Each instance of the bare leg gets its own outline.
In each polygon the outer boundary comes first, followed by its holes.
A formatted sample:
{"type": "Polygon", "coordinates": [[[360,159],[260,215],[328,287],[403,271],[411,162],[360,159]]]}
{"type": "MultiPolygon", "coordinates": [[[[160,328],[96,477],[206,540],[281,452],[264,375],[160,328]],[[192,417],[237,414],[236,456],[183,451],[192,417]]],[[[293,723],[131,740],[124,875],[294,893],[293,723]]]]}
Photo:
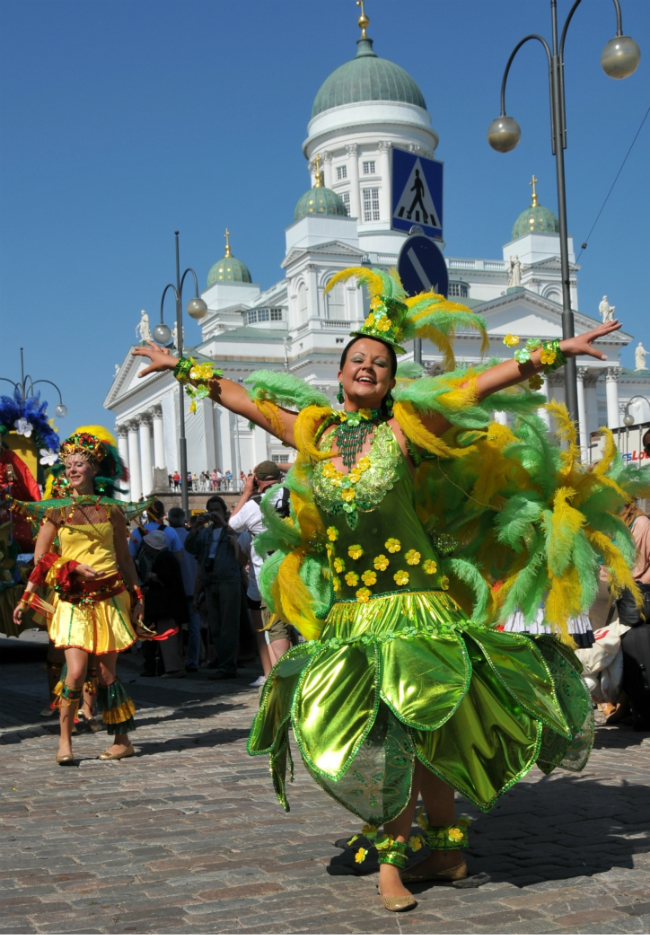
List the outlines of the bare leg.
{"type": "MultiPolygon", "coordinates": [[[[422,767],[420,792],[429,824],[436,827],[455,824],[454,790],[428,769],[422,767]]],[[[437,872],[459,864],[463,856],[458,849],[446,851],[433,851],[421,867],[437,872]]]]}
{"type": "Polygon", "coordinates": [[[268,675],[275,661],[271,656],[269,650],[269,646],[266,641],[266,635],[262,628],[263,624],[262,614],[261,610],[252,610],[250,611],[254,627],[258,651],[263,668],[264,676],[268,675]]]}
{"type": "MultiPolygon", "coordinates": [[[[79,689],[83,685],[86,674],[88,654],[79,648],[65,648],[65,658],[67,666],[66,684],[71,688],[79,689]]],[[[75,716],[78,705],[74,704],[62,705],[60,709],[60,734],[58,756],[71,755],[71,739],[75,716]]]]}
{"type": "Polygon", "coordinates": [[[276,664],[283,654],[289,650],[291,646],[291,641],[285,637],[281,639],[275,640],[268,644],[269,654],[272,666],[276,664]]]}
{"type": "MultiPolygon", "coordinates": [[[[99,683],[104,687],[111,684],[116,679],[116,669],[118,653],[109,653],[97,658],[99,683]]],[[[127,733],[115,735],[114,742],[107,750],[107,752],[114,753],[120,753],[125,751],[129,747],[130,741],[127,733]]]]}
{"type": "MultiPolygon", "coordinates": [[[[405,809],[396,819],[384,825],[384,831],[397,841],[404,842],[408,840],[414,817],[416,805],[420,790],[423,768],[420,762],[416,760],[411,796],[405,809]]],[[[381,895],[394,897],[410,895],[410,891],[402,884],[400,870],[392,864],[380,864],[379,871],[379,887],[381,895]]]]}

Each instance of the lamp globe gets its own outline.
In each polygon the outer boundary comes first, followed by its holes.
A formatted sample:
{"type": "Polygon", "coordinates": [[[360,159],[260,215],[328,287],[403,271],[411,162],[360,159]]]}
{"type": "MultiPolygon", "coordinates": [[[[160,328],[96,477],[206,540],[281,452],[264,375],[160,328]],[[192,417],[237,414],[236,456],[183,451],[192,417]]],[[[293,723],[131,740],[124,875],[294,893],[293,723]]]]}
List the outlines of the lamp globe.
{"type": "Polygon", "coordinates": [[[605,73],[610,77],[616,79],[623,79],[634,73],[640,63],[641,53],[638,44],[629,36],[617,36],[610,40],[605,46],[601,54],[601,65],[605,73]]]}
{"type": "Polygon", "coordinates": [[[171,341],[172,333],[169,327],[162,322],[154,327],[152,335],[157,344],[166,345],[171,341]]]}
{"type": "Polygon", "coordinates": [[[55,407],[54,411],[55,415],[59,418],[65,418],[68,413],[68,409],[62,402],[55,407]]]}
{"type": "Polygon", "coordinates": [[[625,427],[629,427],[634,425],[634,418],[629,412],[624,416],[623,420],[625,427]]]}
{"type": "Polygon", "coordinates": [[[517,121],[510,117],[503,115],[492,121],[488,129],[487,136],[489,144],[494,150],[504,153],[511,151],[516,147],[521,137],[521,131],[517,121]]]}
{"type": "Polygon", "coordinates": [[[208,308],[205,302],[199,297],[195,297],[188,302],[187,309],[188,314],[195,320],[200,320],[206,315],[208,308]]]}

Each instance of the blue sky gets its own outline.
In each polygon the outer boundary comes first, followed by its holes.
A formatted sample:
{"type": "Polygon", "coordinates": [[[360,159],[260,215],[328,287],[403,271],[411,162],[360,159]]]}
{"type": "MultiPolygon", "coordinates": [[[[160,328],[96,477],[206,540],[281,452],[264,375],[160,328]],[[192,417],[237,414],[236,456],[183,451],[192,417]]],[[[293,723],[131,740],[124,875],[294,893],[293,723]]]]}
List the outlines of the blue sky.
{"type": "MultiPolygon", "coordinates": [[[[223,254],[223,229],[231,228],[233,253],[245,262],[263,289],[281,277],[285,229],[309,180],[301,149],[314,96],[327,75],[356,53],[358,7],[350,0],[311,4],[294,0],[212,0],[92,0],[5,0],[0,6],[0,310],[1,322],[0,375],[18,379],[21,344],[31,376],[57,381],[71,412],[58,426],[66,435],[82,422],[114,422],[102,406],[116,363],[124,360],[142,307],[156,320],[163,286],[174,276],[173,230],[181,230],[181,263],[195,267],[203,288],[211,265],[223,254]]],[[[550,33],[549,2],[542,0],[366,0],[376,52],[406,68],[420,85],[441,141],[436,155],[445,162],[445,236],[449,255],[499,257],[516,217],[529,203],[531,174],[538,176],[540,202],[556,211],[555,168],[550,151],[547,70],[541,47],[531,43],[521,51],[511,71],[507,109],[522,125],[522,142],[512,154],[496,155],[485,142],[486,127],[498,113],[501,76],[511,48],[528,32],[550,33]]],[[[600,51],[616,31],[612,0],[588,0],[576,12],[566,46],[568,148],[566,155],[569,229],[578,245],[585,237],[650,102],[650,4],[642,0],[622,0],[624,32],[635,37],[644,54],[638,71],[626,81],[609,80],[600,69],[600,51]]],[[[648,314],[649,118],[580,263],[580,310],[596,315],[599,300],[606,292],[628,331],[650,348],[648,314]]],[[[188,320],[187,341],[196,342],[199,328],[188,320]]],[[[560,15],[567,15],[569,0],[559,0],[560,15]]],[[[633,366],[632,350],[627,350],[623,362],[633,366]]]]}

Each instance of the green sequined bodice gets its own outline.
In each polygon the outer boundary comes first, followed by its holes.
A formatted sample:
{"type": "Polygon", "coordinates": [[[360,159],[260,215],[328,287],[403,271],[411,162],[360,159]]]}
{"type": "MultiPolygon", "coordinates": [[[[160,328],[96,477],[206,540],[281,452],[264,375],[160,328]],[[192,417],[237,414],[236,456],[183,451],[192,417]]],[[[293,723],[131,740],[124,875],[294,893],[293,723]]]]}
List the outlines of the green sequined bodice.
{"type": "MultiPolygon", "coordinates": [[[[446,589],[448,584],[440,569],[440,559],[416,513],[413,480],[394,433],[386,422],[376,427],[370,451],[347,475],[336,471],[330,461],[319,462],[314,469],[314,495],[328,538],[329,561],[337,600],[363,601],[387,593],[446,589]]],[[[322,451],[331,450],[332,434],[324,437],[320,445],[322,451]]]]}

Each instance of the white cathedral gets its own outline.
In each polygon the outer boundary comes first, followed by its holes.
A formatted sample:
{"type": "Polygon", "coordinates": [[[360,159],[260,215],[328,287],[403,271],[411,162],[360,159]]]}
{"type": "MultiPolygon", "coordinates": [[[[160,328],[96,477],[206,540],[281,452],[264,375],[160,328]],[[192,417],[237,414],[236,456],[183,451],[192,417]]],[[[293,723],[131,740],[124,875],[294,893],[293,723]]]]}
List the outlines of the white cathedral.
{"type": "MultiPolygon", "coordinates": [[[[363,18],[355,57],[335,70],[323,83],[315,98],[303,148],[313,185],[297,202],[292,223],[287,228],[283,278],[262,292],[244,263],[232,255],[228,239],[225,254],[209,271],[203,298],[209,310],[201,322],[202,342],[184,352],[212,359],[229,379],[241,381],[259,368],[284,369],[325,391],[334,404],[339,357],[351,330],[365,318],[364,297],[353,280],[323,293],[333,274],[354,264],[392,268],[407,234],[391,229],[391,163],[394,148],[432,158],[439,142],[419,86],[403,68],[376,55],[363,18]]],[[[509,333],[545,339],[562,337],[559,223],[552,211],[539,205],[533,176],[532,203],[517,217],[500,259],[448,257],[449,295],[484,316],[490,337],[490,357],[512,357],[502,338],[509,333]]],[[[130,347],[103,404],[114,413],[121,454],[131,470],[131,500],[154,491],[154,468],[157,482],[179,468],[179,389],[170,372],[137,379],[146,362],[130,356],[130,347]]],[[[628,410],[636,423],[650,420],[650,373],[644,368],[633,371],[620,366],[620,351],[633,337],[619,330],[600,342],[609,360],[578,359],[578,393],[582,449],[588,458],[590,437],[602,424],[617,429],[628,410]]],[[[263,460],[285,461],[292,456],[277,439],[205,399],[192,416],[186,399],[186,428],[189,470],[197,473],[217,467],[236,476],[263,460]]],[[[571,291],[577,332],[592,329],[598,320],[578,310],[577,266],[570,237],[571,291]]],[[[458,333],[455,352],[458,362],[474,363],[481,359],[475,333],[458,333]]],[[[548,379],[542,392],[560,401],[565,397],[561,370],[548,379]]],[[[434,372],[441,355],[425,341],[422,348],[422,364],[434,372]]],[[[602,302],[601,313],[607,315],[607,301],[602,302]]],[[[404,359],[412,358],[412,345],[404,359]]]]}

